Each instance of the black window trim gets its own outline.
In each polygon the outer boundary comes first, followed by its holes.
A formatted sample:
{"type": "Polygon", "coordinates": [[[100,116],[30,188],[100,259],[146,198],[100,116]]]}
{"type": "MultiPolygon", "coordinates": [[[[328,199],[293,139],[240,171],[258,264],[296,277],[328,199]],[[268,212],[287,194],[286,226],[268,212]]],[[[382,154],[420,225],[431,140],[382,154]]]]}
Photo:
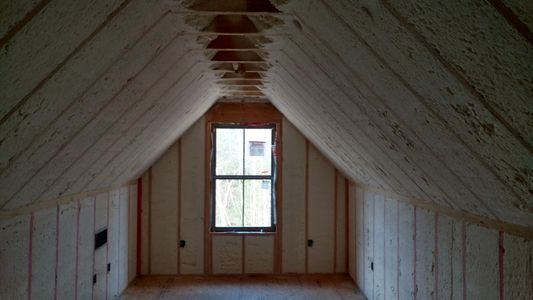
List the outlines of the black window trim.
{"type": "MultiPolygon", "coordinates": [[[[276,179],[277,175],[276,166],[276,157],[275,153],[276,149],[277,124],[272,122],[258,123],[239,123],[213,122],[211,125],[211,153],[210,158],[211,164],[210,168],[211,206],[211,223],[210,232],[235,233],[259,233],[263,232],[268,233],[276,232],[276,179]],[[216,185],[215,183],[217,179],[221,179],[246,180],[256,180],[267,179],[271,181],[271,227],[216,227],[216,185]],[[272,128],[271,143],[271,175],[216,175],[216,128],[253,129],[263,129],[272,128]]],[[[243,150],[243,160],[245,152],[243,150]]],[[[242,147],[245,147],[244,142],[242,147]]]]}

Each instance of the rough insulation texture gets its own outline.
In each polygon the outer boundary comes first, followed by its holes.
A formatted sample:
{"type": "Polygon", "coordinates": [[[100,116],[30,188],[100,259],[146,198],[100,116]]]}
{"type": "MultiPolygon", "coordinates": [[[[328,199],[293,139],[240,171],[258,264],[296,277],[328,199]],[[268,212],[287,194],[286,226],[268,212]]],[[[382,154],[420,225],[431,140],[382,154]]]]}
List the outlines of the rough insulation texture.
{"type": "Polygon", "coordinates": [[[30,232],[30,228],[33,216],[24,215],[9,219],[0,221],[1,230],[0,235],[0,261],[2,264],[2,268],[0,268],[0,280],[2,283],[0,286],[0,294],[4,298],[21,299],[28,298],[28,285],[29,255],[30,241],[28,237],[30,232]]]}
{"type": "MultiPolygon", "coordinates": [[[[3,160],[0,171],[4,209],[15,208],[39,200],[50,200],[61,195],[106,187],[118,181],[124,182],[139,174],[147,166],[210,106],[217,97],[216,91],[207,87],[205,80],[211,75],[202,73],[200,69],[192,69],[200,58],[199,53],[190,50],[195,47],[195,37],[179,35],[180,28],[184,26],[180,16],[167,13],[167,8],[156,1],[133,0],[122,2],[93,1],[86,3],[45,3],[41,13],[30,19],[21,31],[2,45],[1,69],[13,75],[2,80],[3,92],[0,151],[3,160]],[[16,57],[33,57],[22,63],[16,57]],[[24,55],[25,51],[37,51],[35,55],[24,55]],[[150,134],[157,129],[161,130],[161,135],[150,134]],[[59,37],[62,43],[53,42],[54,37],[59,37]],[[24,51],[15,51],[18,47],[23,47],[24,51]],[[172,122],[167,122],[172,114],[172,122]]],[[[18,11],[31,7],[22,2],[17,6],[18,11]]],[[[2,19],[2,25],[9,26],[10,19],[2,19]]],[[[14,7],[7,9],[6,13],[15,11],[14,7]]]]}
{"type": "Polygon", "coordinates": [[[438,289],[436,291],[436,295],[441,298],[450,299],[462,297],[463,293],[462,286],[463,279],[462,256],[462,233],[461,228],[462,222],[444,215],[439,215],[437,221],[437,239],[435,247],[438,248],[437,258],[438,264],[436,271],[438,289]]]}
{"type": "Polygon", "coordinates": [[[31,298],[36,298],[41,297],[50,298],[54,298],[55,282],[53,274],[55,274],[56,257],[55,253],[56,248],[55,245],[57,228],[56,223],[57,209],[54,207],[34,213],[31,258],[32,262],[31,285],[31,298]]]}
{"type": "Polygon", "coordinates": [[[397,260],[398,260],[398,266],[397,268],[399,276],[398,283],[399,281],[399,291],[400,299],[410,299],[414,298],[414,271],[415,267],[414,260],[414,253],[415,249],[414,240],[414,208],[410,205],[403,203],[399,203],[399,212],[398,217],[399,221],[398,230],[399,237],[398,246],[399,252],[397,260]]]}
{"type": "Polygon", "coordinates": [[[416,231],[415,235],[416,243],[416,259],[415,263],[416,273],[416,279],[415,283],[416,297],[419,299],[430,299],[434,297],[435,293],[434,288],[436,264],[435,257],[436,250],[435,245],[435,228],[434,224],[435,216],[433,212],[423,209],[416,208],[416,231]]]}
{"type": "Polygon", "coordinates": [[[150,239],[149,240],[150,232],[150,227],[145,225],[151,223],[149,222],[150,208],[149,204],[150,202],[150,190],[151,186],[150,181],[149,171],[142,175],[142,188],[141,219],[141,234],[140,232],[141,240],[141,252],[140,254],[141,258],[141,262],[140,271],[141,275],[145,275],[149,274],[150,239]]]}
{"type": "Polygon", "coordinates": [[[77,288],[78,298],[82,299],[84,298],[88,299],[92,297],[92,282],[94,271],[93,267],[94,251],[94,236],[95,232],[94,227],[94,221],[95,217],[94,212],[95,201],[94,197],[89,197],[79,200],[79,216],[78,235],[78,243],[77,276],[75,275],[77,282],[77,288]]]}
{"type": "Polygon", "coordinates": [[[252,274],[270,274],[274,273],[273,267],[274,255],[274,237],[272,236],[267,237],[255,236],[248,236],[244,238],[244,246],[245,256],[244,261],[245,265],[244,266],[245,273],[252,274]]]}
{"type": "Polygon", "coordinates": [[[373,227],[372,231],[373,233],[372,243],[373,241],[373,265],[374,263],[373,272],[372,288],[373,292],[373,299],[385,299],[385,267],[385,249],[384,244],[380,244],[381,241],[385,241],[384,206],[384,197],[381,195],[374,195],[373,199],[369,201],[374,202],[373,212],[374,210],[373,227]]]}
{"type": "Polygon", "coordinates": [[[532,49],[489,3],[483,2],[479,11],[475,5],[448,2],[442,5],[426,4],[398,1],[331,2],[317,0],[305,4],[292,0],[281,9],[296,14],[303,28],[276,56],[277,61],[269,75],[271,85],[264,89],[283,113],[349,175],[361,183],[381,187],[434,204],[468,211],[480,215],[531,227],[530,179],[531,169],[530,123],[531,101],[525,100],[531,92],[526,84],[532,73],[530,66],[515,61],[516,53],[529,58],[532,49]],[[512,92],[515,105],[507,105],[506,91],[512,92]],[[504,79],[491,86],[493,73],[504,79]],[[492,60],[490,64],[475,63],[483,57],[492,60]],[[447,27],[448,21],[459,28],[469,30],[452,30],[447,27]],[[460,32],[464,37],[458,40],[455,32],[460,32]],[[474,27],[465,23],[488,25],[474,27]],[[476,58],[466,62],[469,57],[476,58]]]}
{"type": "MultiPolygon", "coordinates": [[[[167,274],[205,274],[204,247],[204,211],[205,123],[205,118],[201,118],[175,143],[142,175],[142,187],[143,191],[141,225],[141,273],[146,275],[167,274]],[[185,247],[177,249],[179,232],[179,239],[185,241],[185,247]],[[177,259],[179,255],[179,270],[177,259]]],[[[281,273],[345,273],[345,196],[345,179],[313,145],[309,144],[309,157],[306,158],[306,138],[285,118],[282,123],[283,153],[282,175],[282,217],[284,221],[281,230],[281,273]],[[307,238],[314,240],[314,246],[306,248],[306,222],[308,226],[307,238]],[[306,193],[309,212],[306,217],[306,193]],[[335,224],[335,203],[337,203],[337,216],[335,224]],[[305,184],[307,170],[309,182],[305,184]],[[309,169],[305,170],[307,159],[309,169]]],[[[235,235],[218,234],[208,237],[214,239],[210,252],[213,258],[211,265],[214,274],[244,272],[248,274],[274,273],[279,245],[271,235],[257,236],[245,236],[244,249],[237,248],[235,235]],[[243,270],[230,266],[231,260],[244,257],[243,270]]]]}
{"type": "Polygon", "coordinates": [[[117,272],[119,267],[118,263],[120,238],[118,230],[119,230],[119,224],[120,220],[118,208],[119,202],[119,190],[115,190],[110,192],[109,191],[108,214],[108,243],[106,256],[108,257],[106,262],[110,264],[110,269],[107,273],[106,291],[107,293],[106,298],[113,299],[116,295],[116,290],[118,287],[118,276],[117,272]]]}
{"type": "Polygon", "coordinates": [[[242,262],[243,236],[213,236],[212,240],[213,248],[217,250],[212,252],[213,266],[213,274],[241,274],[243,270],[242,262]]]}
{"type": "MultiPolygon", "coordinates": [[[[10,75],[0,77],[0,206],[3,211],[126,182],[142,175],[220,96],[253,95],[269,99],[335,166],[357,183],[388,190],[422,204],[465,212],[488,219],[519,225],[530,231],[533,226],[533,129],[533,89],[532,7],[529,1],[508,0],[494,1],[405,1],[399,0],[271,1],[276,8],[247,17],[211,16],[209,12],[247,11],[247,3],[227,4],[202,1],[127,0],[123,1],[41,1],[23,0],[0,3],[0,73],[10,75]],[[234,59],[261,73],[250,86],[254,92],[245,92],[244,81],[223,81],[220,69],[235,77],[234,59]],[[229,45],[247,53],[218,51],[213,42],[223,33],[251,33],[254,38],[229,45]]],[[[474,237],[477,232],[493,241],[495,234],[466,225],[466,254],[458,244],[463,240],[461,223],[453,219],[438,218],[434,233],[415,230],[414,207],[400,203],[398,208],[400,269],[398,292],[400,298],[427,297],[449,292],[455,297],[459,281],[468,283],[467,295],[493,292],[495,277],[475,278],[476,269],[461,273],[454,262],[449,271],[418,276],[428,272],[429,257],[419,257],[409,237],[432,237],[443,250],[419,242],[416,247],[468,258],[482,249],[474,237]],[[432,278],[451,289],[427,287],[432,278]],[[440,276],[447,273],[467,276],[462,280],[440,276]],[[425,287],[416,289],[408,282],[418,282],[425,287]],[[420,258],[424,266],[415,266],[420,258]]],[[[373,271],[370,278],[367,266],[375,259],[387,266],[388,251],[382,258],[374,255],[374,236],[388,238],[388,205],[385,199],[383,219],[375,214],[367,196],[360,196],[365,214],[355,213],[366,231],[357,230],[357,235],[366,237],[357,246],[365,266],[353,270],[373,297],[388,286],[388,277],[373,271]]],[[[83,276],[77,277],[80,296],[86,297],[92,278],[88,277],[90,233],[86,226],[96,226],[86,213],[95,207],[94,197],[80,200],[81,250],[83,276]]],[[[25,297],[24,279],[13,276],[2,280],[17,288],[13,297],[25,297]]],[[[8,223],[3,233],[15,241],[21,232],[19,225],[8,223]]],[[[38,225],[36,248],[53,232],[38,225]]],[[[148,273],[148,245],[143,243],[143,273],[148,273]]],[[[6,248],[5,256],[18,261],[21,252],[6,248]]],[[[53,220],[35,215],[36,224],[55,224],[53,220]]],[[[286,271],[302,270],[301,258],[286,271]]],[[[486,263],[484,272],[494,272],[494,265],[486,263]]],[[[14,247],[30,247],[23,242],[13,242],[14,247]]],[[[41,255],[52,255],[45,248],[41,255]]]]}
{"type": "Polygon", "coordinates": [[[76,273],[77,253],[78,215],[79,209],[77,200],[75,202],[65,205],[60,206],[60,211],[58,245],[58,270],[63,270],[57,274],[58,287],[57,287],[58,291],[61,291],[61,295],[66,299],[71,299],[75,297],[76,277],[71,275],[76,273]]]}
{"type": "Polygon", "coordinates": [[[499,292],[499,280],[498,233],[497,231],[473,225],[467,225],[465,231],[466,237],[465,241],[466,245],[466,249],[465,263],[466,267],[464,276],[466,277],[466,296],[470,299],[496,299],[499,292]]]}
{"type": "MultiPolygon", "coordinates": [[[[110,73],[101,79],[86,92],[78,105],[74,106],[66,112],[66,115],[59,124],[54,125],[55,131],[59,132],[66,137],[68,133],[67,129],[72,130],[77,129],[70,120],[74,119],[85,122],[92,121],[83,128],[59,153],[62,157],[61,164],[48,165],[40,171],[43,175],[39,176],[24,188],[20,193],[22,198],[32,199],[36,197],[36,192],[40,192],[37,186],[46,180],[52,190],[42,196],[53,197],[53,193],[60,189],[64,189],[66,183],[56,179],[62,174],[67,176],[72,175],[70,183],[75,185],[80,169],[85,170],[101,156],[109,145],[105,145],[110,141],[103,138],[104,134],[119,136],[120,132],[127,132],[124,127],[130,125],[134,118],[138,116],[132,108],[135,103],[139,109],[150,100],[141,98],[135,92],[144,87],[148,88],[152,82],[158,78],[152,67],[164,67],[168,65],[168,59],[163,66],[162,59],[154,59],[159,50],[155,47],[155,43],[166,47],[168,40],[172,40],[174,32],[168,32],[163,29],[170,26],[169,22],[161,22],[150,31],[150,37],[135,47],[118,61],[114,67],[109,70],[110,73]],[[112,115],[98,114],[97,104],[101,104],[112,115]],[[123,82],[130,80],[131,84],[125,87],[123,82]],[[145,57],[140,54],[150,54],[145,57]],[[150,75],[153,79],[149,80],[150,75]]],[[[111,148],[115,151],[120,150],[120,144],[114,144],[111,148]]],[[[173,46],[168,47],[177,52],[182,50],[175,46],[175,40],[173,46]]]]}
{"type": "Polygon", "coordinates": [[[336,172],[336,180],[337,184],[335,193],[336,197],[335,201],[337,209],[336,214],[335,230],[336,240],[335,266],[334,273],[344,273],[348,272],[346,267],[347,263],[347,257],[348,253],[346,253],[347,245],[346,246],[347,240],[347,225],[346,212],[348,209],[346,201],[346,181],[344,176],[336,172]]]}
{"type": "Polygon", "coordinates": [[[533,293],[532,276],[532,240],[526,239],[451,217],[441,213],[418,207],[371,190],[360,187],[355,187],[350,190],[350,201],[356,202],[356,209],[363,211],[355,214],[356,228],[363,225],[363,230],[357,230],[355,256],[357,273],[354,279],[361,290],[370,299],[396,299],[398,294],[400,299],[471,299],[529,299],[533,293]],[[385,208],[381,203],[385,196],[385,208]],[[381,233],[384,223],[385,235],[381,233]],[[374,272],[370,267],[374,263],[374,272]],[[385,271],[385,278],[380,274],[385,271]]]}
{"type": "Polygon", "coordinates": [[[350,189],[350,202],[354,211],[350,216],[350,229],[355,229],[353,234],[350,237],[350,241],[354,252],[350,248],[350,254],[355,252],[355,257],[351,257],[351,269],[353,268],[356,275],[355,279],[358,286],[363,291],[365,284],[365,275],[366,271],[364,262],[365,260],[365,225],[365,221],[364,204],[365,204],[364,197],[364,191],[355,187],[353,184],[350,189]],[[352,196],[357,194],[357,196],[352,196]]]}
{"type": "Polygon", "coordinates": [[[249,95],[265,95],[340,169],[354,181],[381,188],[428,203],[528,227],[533,225],[531,196],[532,154],[532,64],[524,63],[532,59],[530,5],[517,1],[449,1],[436,5],[431,1],[273,1],[275,8],[246,17],[211,16],[204,11],[247,11],[248,6],[185,1],[180,2],[147,0],[70,2],[52,1],[37,2],[28,0],[2,6],[0,26],[0,68],[11,75],[1,78],[2,104],[0,108],[0,190],[2,209],[13,209],[31,203],[103,187],[133,179],[145,170],[222,95],[248,95],[241,83],[254,89],[249,95]],[[231,61],[245,62],[247,68],[262,73],[245,72],[244,80],[226,81],[236,77],[231,61]],[[235,40],[220,38],[225,33],[243,33],[235,40]],[[229,47],[239,51],[217,51],[229,47]]]}
{"type": "Polygon", "coordinates": [[[334,191],[335,187],[334,180],[335,173],[333,167],[325,157],[317,151],[315,147],[309,146],[308,169],[309,178],[308,195],[308,218],[307,222],[308,230],[308,239],[313,240],[313,246],[308,248],[308,265],[307,270],[311,273],[333,273],[335,265],[334,260],[334,247],[335,243],[334,236],[335,229],[334,214],[334,191]]]}
{"type": "MultiPolygon", "coordinates": [[[[364,192],[360,201],[363,201],[363,225],[362,223],[364,236],[358,237],[363,239],[363,261],[358,262],[364,267],[363,278],[364,278],[362,290],[368,298],[373,298],[374,294],[374,269],[379,266],[373,264],[374,258],[374,247],[376,246],[374,242],[374,230],[375,206],[373,195],[367,192],[364,192]]],[[[381,285],[381,282],[377,283],[381,285]]]]}
{"type": "Polygon", "coordinates": [[[97,280],[92,289],[93,297],[101,299],[106,297],[107,287],[107,266],[109,250],[109,239],[111,236],[108,224],[109,218],[109,192],[101,194],[95,196],[95,201],[94,222],[95,220],[94,229],[95,234],[102,231],[102,230],[107,229],[108,239],[108,243],[94,250],[93,261],[93,272],[96,276],[97,280]]]}
{"type": "MultiPolygon", "coordinates": [[[[119,245],[128,242],[128,222],[123,222],[121,216],[128,212],[128,186],[89,197],[78,199],[68,204],[56,206],[0,221],[0,235],[2,243],[0,247],[0,280],[0,299],[25,299],[30,295],[34,299],[50,298],[48,299],[91,299],[106,299],[106,292],[109,299],[113,299],[123,291],[132,278],[128,278],[129,268],[127,262],[128,256],[120,252],[119,245]],[[106,228],[108,223],[107,210],[109,206],[109,222],[108,243],[94,251],[94,236],[95,230],[106,228]],[[97,283],[93,286],[93,274],[97,275],[97,283]],[[111,263],[111,271],[107,273],[107,263],[111,263]]],[[[128,250],[124,247],[123,252],[128,250]]]]}
{"type": "MultiPolygon", "coordinates": [[[[119,189],[117,213],[115,217],[118,218],[116,233],[117,252],[115,258],[115,253],[109,256],[116,260],[115,269],[117,277],[116,281],[117,287],[113,287],[108,289],[114,296],[117,295],[127,287],[130,282],[135,276],[131,276],[130,274],[137,265],[129,263],[130,257],[129,251],[130,246],[132,251],[136,248],[134,247],[136,239],[131,237],[131,233],[135,233],[136,227],[132,225],[130,228],[128,218],[130,199],[129,187],[123,187],[119,189]],[[132,240],[132,246],[127,245],[130,239],[132,240]]],[[[131,256],[134,260],[136,257],[133,252],[131,256]]]]}
{"type": "Polygon", "coordinates": [[[383,286],[384,284],[384,299],[398,299],[398,276],[399,276],[397,267],[398,255],[398,202],[394,199],[386,197],[385,199],[384,216],[384,223],[385,233],[383,251],[384,249],[384,264],[385,276],[383,286]]]}
{"type": "Polygon", "coordinates": [[[533,298],[533,283],[531,279],[533,276],[533,241],[518,237],[506,235],[503,238],[503,245],[505,252],[504,270],[503,271],[505,278],[503,285],[504,295],[506,299],[529,299],[533,298]]]}
{"type": "Polygon", "coordinates": [[[24,0],[16,2],[4,2],[0,4],[0,20],[3,20],[0,23],[0,36],[4,36],[8,31],[16,27],[16,23],[23,18],[25,13],[33,9],[39,1],[37,0],[24,0]]]}
{"type": "Polygon", "coordinates": [[[127,227],[121,227],[124,228],[128,228],[127,247],[128,255],[127,268],[128,272],[127,277],[120,277],[123,278],[127,278],[127,280],[123,286],[125,287],[128,284],[137,276],[137,213],[137,204],[138,194],[137,186],[130,186],[128,193],[128,210],[127,227]]]}
{"type": "Polygon", "coordinates": [[[150,266],[151,274],[177,274],[178,236],[178,227],[177,220],[178,212],[177,177],[177,145],[171,147],[151,169],[151,192],[149,196],[150,206],[150,217],[151,221],[149,234],[151,243],[150,246],[150,266]]]}
{"type": "MultiPolygon", "coordinates": [[[[362,269],[359,264],[356,264],[356,260],[359,261],[361,260],[361,247],[359,246],[361,242],[357,237],[362,236],[360,224],[356,222],[356,220],[360,222],[362,219],[358,213],[363,214],[357,208],[357,204],[354,197],[348,197],[348,218],[347,222],[348,228],[348,253],[346,253],[348,260],[348,268],[347,272],[355,281],[357,285],[361,285],[361,277],[362,269]]],[[[348,192],[350,194],[356,194],[355,186],[350,186],[348,192]]]]}
{"type": "Polygon", "coordinates": [[[180,233],[180,239],[186,241],[186,247],[180,249],[180,274],[204,274],[204,268],[204,195],[205,191],[204,182],[204,163],[205,154],[197,149],[204,149],[205,137],[205,119],[201,118],[183,135],[180,142],[181,152],[181,171],[182,177],[180,182],[181,186],[181,203],[180,210],[187,213],[181,214],[180,233]]]}
{"type": "Polygon", "coordinates": [[[283,226],[285,234],[282,235],[283,254],[282,269],[283,273],[304,273],[306,268],[305,253],[306,242],[305,229],[305,176],[301,176],[305,173],[305,155],[301,155],[305,150],[305,139],[290,122],[284,119],[283,125],[283,190],[282,199],[286,200],[282,202],[283,220],[284,218],[283,226]]]}

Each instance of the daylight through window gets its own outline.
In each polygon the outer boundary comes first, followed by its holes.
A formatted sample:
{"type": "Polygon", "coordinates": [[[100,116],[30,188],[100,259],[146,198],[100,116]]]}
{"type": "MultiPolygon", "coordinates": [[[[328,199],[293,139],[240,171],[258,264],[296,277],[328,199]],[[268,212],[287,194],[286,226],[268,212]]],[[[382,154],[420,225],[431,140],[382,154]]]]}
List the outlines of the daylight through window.
{"type": "Polygon", "coordinates": [[[274,208],[274,172],[275,166],[272,153],[274,141],[275,129],[274,125],[247,127],[227,125],[214,125],[213,131],[212,175],[212,231],[273,231],[275,227],[274,208]]]}

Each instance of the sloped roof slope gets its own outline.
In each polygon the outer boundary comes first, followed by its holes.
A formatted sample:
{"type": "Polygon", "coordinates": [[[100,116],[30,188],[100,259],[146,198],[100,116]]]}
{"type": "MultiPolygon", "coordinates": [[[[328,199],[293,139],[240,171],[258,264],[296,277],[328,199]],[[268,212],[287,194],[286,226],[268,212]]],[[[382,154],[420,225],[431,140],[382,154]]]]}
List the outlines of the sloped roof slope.
{"type": "Polygon", "coordinates": [[[271,102],[352,180],[435,205],[527,227],[533,227],[533,20],[533,8],[528,1],[502,0],[445,1],[436,5],[434,1],[262,0],[90,0],[86,1],[26,0],[0,3],[0,209],[7,210],[134,179],[217,100],[236,101],[266,100],[271,102]]]}

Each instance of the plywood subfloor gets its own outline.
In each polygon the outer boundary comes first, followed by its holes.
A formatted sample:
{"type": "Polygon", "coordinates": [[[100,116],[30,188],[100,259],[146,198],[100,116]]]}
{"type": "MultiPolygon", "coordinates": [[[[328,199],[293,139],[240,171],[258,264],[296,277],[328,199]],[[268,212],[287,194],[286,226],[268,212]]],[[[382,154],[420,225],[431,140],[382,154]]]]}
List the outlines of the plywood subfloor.
{"type": "Polygon", "coordinates": [[[123,294],[120,299],[214,299],[218,300],[225,299],[237,300],[242,299],[307,299],[326,299],[330,300],[339,299],[365,299],[348,276],[340,275],[307,275],[265,276],[216,276],[210,277],[200,276],[164,277],[146,277],[138,278],[123,294]]]}

